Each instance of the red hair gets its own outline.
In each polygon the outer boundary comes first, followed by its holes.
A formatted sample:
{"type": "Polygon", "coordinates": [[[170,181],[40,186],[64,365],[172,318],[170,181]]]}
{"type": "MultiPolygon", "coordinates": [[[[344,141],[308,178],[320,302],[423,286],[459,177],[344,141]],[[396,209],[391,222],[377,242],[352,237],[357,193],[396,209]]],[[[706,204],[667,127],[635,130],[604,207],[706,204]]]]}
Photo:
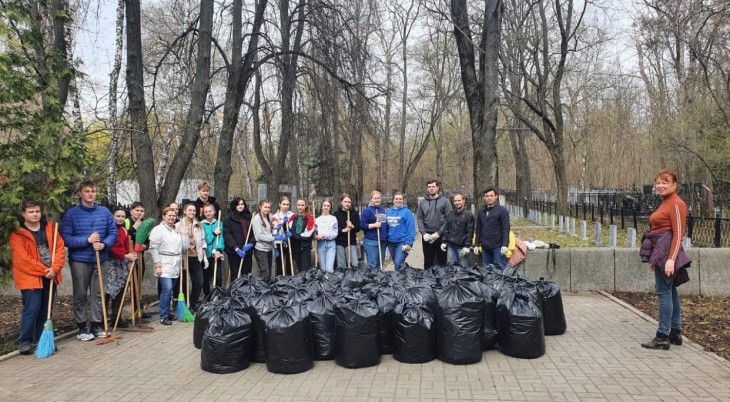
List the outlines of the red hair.
{"type": "Polygon", "coordinates": [[[678,180],[676,174],[672,171],[668,169],[664,168],[657,173],[654,179],[655,182],[660,179],[666,180],[667,181],[671,183],[678,183],[678,180]]]}

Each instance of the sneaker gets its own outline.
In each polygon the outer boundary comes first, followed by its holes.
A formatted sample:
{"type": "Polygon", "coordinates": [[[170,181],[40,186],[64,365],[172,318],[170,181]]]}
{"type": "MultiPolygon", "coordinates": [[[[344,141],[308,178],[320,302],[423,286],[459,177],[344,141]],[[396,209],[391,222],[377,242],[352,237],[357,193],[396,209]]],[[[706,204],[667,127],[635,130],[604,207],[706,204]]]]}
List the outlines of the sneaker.
{"type": "Polygon", "coordinates": [[[26,342],[22,342],[18,344],[18,350],[21,355],[29,355],[33,353],[35,348],[31,343],[26,342]]]}
{"type": "Polygon", "coordinates": [[[152,316],[149,313],[143,312],[141,316],[141,318],[147,320],[151,319],[152,316]]]}
{"type": "Polygon", "coordinates": [[[169,319],[161,319],[160,322],[163,325],[169,326],[173,324],[172,323],[169,319]]]}
{"type": "Polygon", "coordinates": [[[85,330],[81,331],[80,331],[76,338],[81,341],[90,341],[94,339],[95,337],[94,335],[90,333],[85,330]]]}
{"type": "Polygon", "coordinates": [[[93,326],[91,330],[92,334],[97,338],[105,338],[108,336],[105,330],[100,326],[93,326]]]}

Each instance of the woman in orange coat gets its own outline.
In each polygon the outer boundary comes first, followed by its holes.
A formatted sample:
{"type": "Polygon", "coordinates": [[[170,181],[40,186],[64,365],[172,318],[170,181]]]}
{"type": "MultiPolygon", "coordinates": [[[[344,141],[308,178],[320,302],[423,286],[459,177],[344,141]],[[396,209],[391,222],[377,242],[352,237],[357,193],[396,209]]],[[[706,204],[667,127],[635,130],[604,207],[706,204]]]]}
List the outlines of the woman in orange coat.
{"type": "Polygon", "coordinates": [[[20,326],[20,334],[17,342],[20,354],[31,354],[42,333],[47,314],[49,291],[52,279],[56,285],[60,285],[62,281],[61,272],[65,262],[65,246],[61,236],[55,235],[54,222],[42,220],[41,207],[36,201],[25,201],[22,206],[22,215],[24,222],[17,230],[10,234],[9,241],[12,259],[12,271],[15,287],[21,291],[23,303],[23,309],[20,326]],[[56,241],[54,250],[53,245],[54,236],[56,241]]]}

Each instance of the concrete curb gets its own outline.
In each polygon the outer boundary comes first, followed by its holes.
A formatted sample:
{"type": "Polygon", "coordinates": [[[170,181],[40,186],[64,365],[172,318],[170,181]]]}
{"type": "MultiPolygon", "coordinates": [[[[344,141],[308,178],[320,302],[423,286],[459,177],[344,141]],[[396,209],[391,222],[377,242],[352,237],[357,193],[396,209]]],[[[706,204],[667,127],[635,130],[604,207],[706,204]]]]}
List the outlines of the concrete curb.
{"type": "MultiPolygon", "coordinates": [[[[597,293],[630,311],[646,321],[655,325],[658,325],[658,321],[627,303],[615,297],[609,293],[598,289],[597,293]]],[[[730,362],[722,357],[712,352],[706,350],[700,345],[689,339],[685,336],[683,336],[683,344],[681,347],[689,346],[688,347],[697,351],[706,353],[713,359],[730,366],[730,362]]]]}

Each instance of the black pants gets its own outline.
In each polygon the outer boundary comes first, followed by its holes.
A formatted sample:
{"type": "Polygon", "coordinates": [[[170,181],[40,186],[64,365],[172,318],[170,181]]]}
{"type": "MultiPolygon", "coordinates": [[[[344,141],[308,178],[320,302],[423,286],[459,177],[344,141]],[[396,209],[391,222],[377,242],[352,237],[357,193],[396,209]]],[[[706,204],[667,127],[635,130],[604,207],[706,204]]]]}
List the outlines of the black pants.
{"type": "Polygon", "coordinates": [[[441,242],[437,240],[432,243],[428,242],[422,239],[422,244],[424,259],[424,269],[427,269],[437,264],[441,265],[445,265],[447,260],[447,253],[440,248],[441,242]]]}
{"type": "Polygon", "coordinates": [[[312,266],[311,251],[312,253],[312,244],[311,239],[303,240],[299,240],[291,239],[292,250],[291,251],[294,264],[296,269],[295,273],[310,269],[312,266]]]}
{"type": "Polygon", "coordinates": [[[195,309],[198,303],[198,299],[201,293],[204,279],[203,276],[203,269],[201,264],[197,257],[193,256],[194,257],[188,257],[188,271],[182,271],[180,276],[175,283],[173,287],[173,295],[176,295],[180,288],[180,282],[182,279],[182,292],[187,298],[187,290],[188,282],[186,281],[190,280],[190,300],[188,300],[188,304],[191,309],[195,309]],[[188,273],[189,271],[189,280],[188,278],[188,273]]]}
{"type": "MultiPolygon", "coordinates": [[[[107,294],[107,297],[110,303],[111,315],[112,316],[108,317],[110,322],[115,322],[118,313],[122,305],[124,293],[123,289],[117,293],[116,297],[111,297],[111,295],[107,294]]],[[[124,318],[119,318],[122,319],[124,318]]]]}
{"type": "Polygon", "coordinates": [[[267,252],[258,250],[253,250],[259,270],[260,277],[268,282],[271,278],[271,271],[270,269],[271,265],[271,261],[273,253],[272,251],[267,252]]]}
{"type": "Polygon", "coordinates": [[[216,279],[216,283],[212,285],[215,287],[222,287],[222,268],[223,260],[219,259],[216,267],[216,261],[214,257],[208,257],[208,268],[203,270],[203,283],[202,290],[205,296],[208,296],[211,292],[211,284],[214,275],[214,271],[217,270],[216,279]]]}
{"type": "MultiPolygon", "coordinates": [[[[227,252],[230,274],[230,279],[231,283],[238,278],[238,274],[241,258],[234,252],[227,252]]],[[[252,272],[253,256],[253,249],[248,252],[245,258],[241,267],[241,275],[249,274],[252,272]]]]}

